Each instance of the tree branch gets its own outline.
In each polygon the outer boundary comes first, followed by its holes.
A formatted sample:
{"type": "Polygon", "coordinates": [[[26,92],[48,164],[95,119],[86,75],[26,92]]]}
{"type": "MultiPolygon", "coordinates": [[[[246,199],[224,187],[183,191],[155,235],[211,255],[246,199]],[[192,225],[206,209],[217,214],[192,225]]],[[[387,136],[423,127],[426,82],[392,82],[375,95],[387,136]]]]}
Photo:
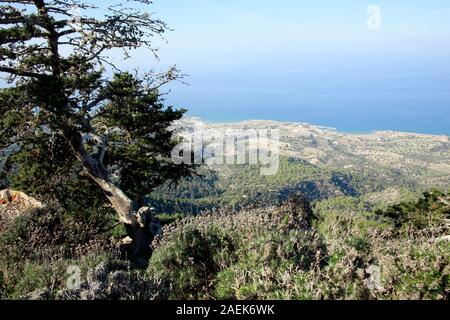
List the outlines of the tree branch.
{"type": "Polygon", "coordinates": [[[16,69],[10,67],[0,66],[0,72],[9,73],[9,74],[24,77],[29,77],[39,79],[47,79],[51,76],[49,75],[41,74],[28,71],[23,71],[16,69]]]}

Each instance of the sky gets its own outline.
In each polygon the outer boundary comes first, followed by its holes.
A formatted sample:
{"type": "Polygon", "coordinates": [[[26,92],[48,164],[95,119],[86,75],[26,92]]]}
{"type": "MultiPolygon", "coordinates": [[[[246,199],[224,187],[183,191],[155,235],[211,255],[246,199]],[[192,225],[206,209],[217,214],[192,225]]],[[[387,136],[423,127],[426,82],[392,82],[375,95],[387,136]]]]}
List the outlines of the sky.
{"type": "MultiPolygon", "coordinates": [[[[160,61],[156,65],[158,69],[175,63],[188,76],[186,80],[190,85],[173,85],[167,99],[168,103],[188,108],[189,114],[215,121],[232,121],[252,118],[314,122],[320,124],[341,126],[343,130],[355,131],[375,128],[356,123],[353,128],[340,118],[358,114],[352,122],[379,121],[379,129],[402,129],[401,122],[405,120],[416,121],[410,130],[450,133],[450,2],[442,0],[414,1],[398,0],[394,1],[330,0],[305,1],[293,0],[270,1],[258,0],[155,0],[151,10],[174,30],[166,35],[167,43],[160,46],[160,61]],[[373,4],[380,9],[381,30],[369,30],[366,22],[371,16],[367,10],[373,4]],[[433,124],[436,119],[430,113],[439,114],[440,123],[433,124]],[[396,124],[396,116],[404,120],[396,124]]],[[[141,68],[147,64],[154,68],[155,64],[145,52],[138,52],[128,64],[141,68]]]]}
{"type": "Polygon", "coordinates": [[[156,40],[155,45],[159,47],[159,61],[155,61],[149,51],[141,50],[133,53],[131,60],[119,63],[123,68],[152,69],[161,71],[175,64],[188,76],[185,80],[189,85],[175,83],[166,87],[168,104],[189,109],[188,114],[212,121],[233,121],[251,119],[265,119],[304,122],[335,127],[341,130],[355,132],[381,129],[450,134],[450,2],[446,0],[398,0],[392,1],[366,0],[281,0],[277,1],[255,0],[154,0],[152,5],[143,9],[154,12],[154,16],[166,22],[172,30],[165,35],[167,43],[156,40]],[[367,9],[375,5],[380,14],[380,29],[368,29],[367,22],[374,14],[367,9]]]}

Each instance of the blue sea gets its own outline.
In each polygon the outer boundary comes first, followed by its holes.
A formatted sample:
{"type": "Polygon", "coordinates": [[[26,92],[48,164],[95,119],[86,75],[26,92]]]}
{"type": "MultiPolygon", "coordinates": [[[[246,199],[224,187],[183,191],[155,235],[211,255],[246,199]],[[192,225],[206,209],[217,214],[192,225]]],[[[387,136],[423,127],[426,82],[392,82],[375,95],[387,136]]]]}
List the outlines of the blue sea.
{"type": "Polygon", "coordinates": [[[200,117],[204,120],[214,122],[236,122],[246,120],[271,120],[291,122],[304,122],[312,124],[336,128],[338,131],[349,133],[368,133],[380,130],[389,130],[407,132],[421,133],[450,136],[450,108],[425,108],[387,107],[368,108],[346,107],[298,107],[278,106],[273,108],[247,107],[236,109],[232,107],[224,109],[219,108],[198,110],[194,107],[187,115],[200,117]]]}
{"type": "Polygon", "coordinates": [[[235,122],[245,120],[271,120],[293,122],[302,122],[336,128],[340,131],[350,133],[367,133],[379,130],[386,130],[443,135],[450,135],[450,93],[443,93],[431,94],[418,89],[415,93],[381,94],[363,94],[357,91],[348,93],[344,95],[335,92],[315,93],[312,89],[309,94],[298,92],[256,92],[244,89],[240,90],[234,90],[207,88],[202,89],[191,86],[186,88],[176,88],[167,97],[167,103],[187,109],[190,116],[196,116],[208,121],[217,122],[235,122]]]}
{"type": "Polygon", "coordinates": [[[232,122],[244,120],[269,120],[303,122],[319,125],[333,127],[343,132],[356,133],[367,133],[379,130],[389,130],[450,136],[450,64],[423,67],[419,65],[411,70],[397,61],[391,63],[390,68],[348,63],[346,70],[333,70],[331,66],[310,70],[306,68],[300,70],[292,69],[283,72],[275,68],[264,70],[249,67],[240,69],[200,71],[194,68],[191,72],[192,76],[188,78],[189,86],[181,85],[174,86],[167,96],[167,103],[189,110],[188,115],[201,117],[205,120],[217,122],[232,122]]]}

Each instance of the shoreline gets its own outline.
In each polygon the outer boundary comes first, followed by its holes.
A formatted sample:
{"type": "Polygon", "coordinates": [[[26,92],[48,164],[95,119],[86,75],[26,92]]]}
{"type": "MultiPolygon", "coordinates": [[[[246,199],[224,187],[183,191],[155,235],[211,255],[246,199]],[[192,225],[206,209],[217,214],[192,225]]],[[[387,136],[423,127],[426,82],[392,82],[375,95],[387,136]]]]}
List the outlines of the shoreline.
{"type": "Polygon", "coordinates": [[[308,126],[325,131],[330,131],[351,136],[371,136],[379,134],[393,134],[421,136],[444,137],[450,138],[450,132],[446,133],[422,132],[388,129],[371,129],[366,131],[354,130],[347,130],[328,125],[297,121],[287,121],[268,119],[251,119],[229,120],[217,120],[195,116],[188,115],[183,118],[188,119],[197,120],[207,124],[219,126],[252,124],[260,122],[263,123],[271,123],[281,125],[283,124],[308,126]]]}

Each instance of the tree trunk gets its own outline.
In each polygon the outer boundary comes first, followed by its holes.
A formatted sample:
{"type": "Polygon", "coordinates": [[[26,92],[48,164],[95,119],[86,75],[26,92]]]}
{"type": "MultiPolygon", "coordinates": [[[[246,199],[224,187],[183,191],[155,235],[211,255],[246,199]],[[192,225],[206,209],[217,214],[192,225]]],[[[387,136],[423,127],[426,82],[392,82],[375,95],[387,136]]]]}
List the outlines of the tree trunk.
{"type": "Polygon", "coordinates": [[[146,214],[147,210],[138,210],[138,212],[134,212],[133,207],[133,202],[123,191],[110,181],[108,174],[101,161],[87,153],[83,145],[81,135],[78,133],[70,135],[65,135],[77,157],[90,176],[103,191],[117,213],[121,222],[124,223],[128,235],[132,240],[130,247],[126,250],[129,258],[134,259],[145,258],[149,257],[151,250],[150,246],[154,236],[149,227],[150,221],[145,217],[140,216],[138,213],[146,214]]]}

